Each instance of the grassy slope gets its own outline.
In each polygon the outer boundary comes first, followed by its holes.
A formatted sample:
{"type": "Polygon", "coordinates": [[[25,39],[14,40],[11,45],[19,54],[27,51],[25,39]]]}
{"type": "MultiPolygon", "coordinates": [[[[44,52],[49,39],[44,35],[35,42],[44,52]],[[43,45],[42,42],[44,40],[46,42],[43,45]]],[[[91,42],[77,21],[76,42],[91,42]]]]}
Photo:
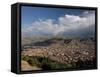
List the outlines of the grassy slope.
{"type": "Polygon", "coordinates": [[[43,69],[44,70],[58,69],[61,69],[72,68],[72,65],[69,65],[61,63],[58,62],[50,59],[51,58],[43,57],[38,57],[34,56],[36,57],[30,56],[22,56],[22,60],[26,61],[32,66],[36,66],[43,69]]]}

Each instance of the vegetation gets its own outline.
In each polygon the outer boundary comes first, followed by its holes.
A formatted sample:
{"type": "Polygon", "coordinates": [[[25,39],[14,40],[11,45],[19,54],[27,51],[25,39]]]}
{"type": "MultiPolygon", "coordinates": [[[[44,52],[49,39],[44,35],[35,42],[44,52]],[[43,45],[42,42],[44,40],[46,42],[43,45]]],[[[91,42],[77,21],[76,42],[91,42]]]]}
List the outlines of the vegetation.
{"type": "Polygon", "coordinates": [[[22,60],[24,60],[28,62],[31,66],[36,66],[43,69],[44,70],[57,69],[61,69],[72,68],[72,65],[66,64],[61,63],[50,59],[51,58],[44,57],[40,57],[34,56],[36,57],[32,56],[22,56],[22,60]]]}

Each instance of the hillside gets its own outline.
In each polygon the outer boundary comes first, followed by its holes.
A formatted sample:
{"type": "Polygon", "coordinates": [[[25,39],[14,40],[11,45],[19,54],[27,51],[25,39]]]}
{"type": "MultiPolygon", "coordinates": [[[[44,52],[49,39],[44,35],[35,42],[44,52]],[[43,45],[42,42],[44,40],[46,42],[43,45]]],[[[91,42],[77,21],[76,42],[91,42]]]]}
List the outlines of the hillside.
{"type": "Polygon", "coordinates": [[[25,57],[26,56],[30,57],[28,58],[33,57],[40,57],[44,58],[42,57],[48,58],[55,61],[63,64],[73,66],[69,68],[81,68],[79,67],[84,68],[93,68],[95,65],[95,42],[93,40],[89,39],[62,39],[52,38],[54,39],[49,39],[39,42],[32,43],[29,45],[28,43],[28,47],[26,44],[23,48],[22,54],[21,55],[25,57]]]}

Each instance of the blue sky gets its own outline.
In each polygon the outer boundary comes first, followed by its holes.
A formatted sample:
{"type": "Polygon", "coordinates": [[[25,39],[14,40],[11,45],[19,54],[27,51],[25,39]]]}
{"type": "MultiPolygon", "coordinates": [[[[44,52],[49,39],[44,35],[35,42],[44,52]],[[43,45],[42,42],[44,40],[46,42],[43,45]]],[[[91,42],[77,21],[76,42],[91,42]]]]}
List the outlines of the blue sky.
{"type": "Polygon", "coordinates": [[[86,35],[89,36],[94,35],[95,29],[95,11],[91,10],[85,10],[75,9],[71,9],[53,8],[37,7],[22,6],[21,11],[21,17],[22,15],[21,19],[22,23],[21,21],[22,29],[22,36],[27,36],[31,35],[29,36],[40,35],[55,35],[53,36],[58,35],[71,35],[86,36],[86,35]]]}
{"type": "Polygon", "coordinates": [[[22,16],[21,14],[22,18],[22,25],[25,26],[30,26],[31,23],[40,19],[44,20],[47,19],[54,19],[55,21],[56,23],[56,20],[59,18],[57,17],[64,16],[66,14],[76,15],[80,15],[84,10],[76,9],[78,10],[74,9],[64,9],[60,8],[62,9],[58,8],[52,8],[38,7],[34,7],[22,6],[22,16]]]}

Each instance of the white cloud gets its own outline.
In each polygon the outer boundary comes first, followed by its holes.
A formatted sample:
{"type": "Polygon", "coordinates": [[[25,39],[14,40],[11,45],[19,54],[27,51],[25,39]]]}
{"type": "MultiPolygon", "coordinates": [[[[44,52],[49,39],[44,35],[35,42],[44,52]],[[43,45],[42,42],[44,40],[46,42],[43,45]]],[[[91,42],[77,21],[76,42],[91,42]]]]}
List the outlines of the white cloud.
{"type": "Polygon", "coordinates": [[[58,35],[64,32],[67,32],[65,33],[73,31],[74,32],[75,32],[79,30],[79,32],[81,28],[82,29],[88,28],[92,26],[95,26],[95,13],[90,11],[91,12],[88,11],[83,12],[80,16],[76,15],[71,15],[67,14],[62,17],[59,17],[58,19],[58,23],[55,23],[53,19],[49,19],[45,20],[39,19],[39,20],[32,23],[31,26],[27,27],[29,28],[23,29],[22,34],[28,33],[37,34],[42,34],[46,33],[54,35],[58,35]]]}

